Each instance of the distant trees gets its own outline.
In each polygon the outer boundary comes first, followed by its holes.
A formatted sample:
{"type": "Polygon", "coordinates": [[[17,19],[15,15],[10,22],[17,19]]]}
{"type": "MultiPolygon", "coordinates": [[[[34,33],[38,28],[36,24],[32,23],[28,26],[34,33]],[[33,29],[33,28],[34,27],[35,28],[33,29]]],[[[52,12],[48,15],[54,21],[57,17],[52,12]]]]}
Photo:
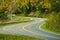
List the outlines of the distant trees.
{"type": "Polygon", "coordinates": [[[51,1],[53,2],[52,5],[52,10],[54,10],[56,12],[60,12],[60,0],[53,0],[55,1],[51,1]]]}
{"type": "Polygon", "coordinates": [[[7,20],[8,19],[5,8],[1,7],[0,10],[0,20],[3,21],[7,20]]]}
{"type": "Polygon", "coordinates": [[[8,7],[6,3],[6,2],[3,1],[5,0],[1,0],[0,9],[0,20],[2,20],[3,21],[8,19],[7,15],[7,11],[8,7]]]}
{"type": "MultiPolygon", "coordinates": [[[[1,12],[3,11],[5,15],[12,14],[10,13],[14,14],[12,13],[17,14],[25,14],[23,15],[28,16],[30,12],[33,12],[38,11],[42,14],[49,13],[50,12],[54,12],[52,11],[56,12],[60,12],[60,0],[0,0],[0,11],[1,12]]],[[[0,13],[0,15],[2,14],[0,13]]]]}

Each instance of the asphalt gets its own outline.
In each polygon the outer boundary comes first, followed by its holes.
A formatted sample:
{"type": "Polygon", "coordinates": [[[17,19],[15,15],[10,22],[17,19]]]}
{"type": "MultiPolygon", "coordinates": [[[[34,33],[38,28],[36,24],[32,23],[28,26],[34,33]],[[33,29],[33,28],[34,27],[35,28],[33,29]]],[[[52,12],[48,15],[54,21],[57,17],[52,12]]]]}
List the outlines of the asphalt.
{"type": "Polygon", "coordinates": [[[1,28],[0,29],[0,34],[6,34],[19,35],[17,36],[22,35],[29,36],[37,38],[41,38],[47,40],[60,40],[60,35],[48,32],[42,30],[41,27],[42,24],[45,23],[46,19],[44,18],[30,18],[36,20],[34,22],[30,22],[18,24],[12,26],[8,26],[1,28]]]}

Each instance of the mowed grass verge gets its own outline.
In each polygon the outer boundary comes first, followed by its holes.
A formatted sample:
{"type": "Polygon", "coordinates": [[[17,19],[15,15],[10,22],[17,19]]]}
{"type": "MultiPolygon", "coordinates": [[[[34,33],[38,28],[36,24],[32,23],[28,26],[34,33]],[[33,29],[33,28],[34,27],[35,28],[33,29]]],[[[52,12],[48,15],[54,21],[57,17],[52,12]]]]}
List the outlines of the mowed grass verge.
{"type": "Polygon", "coordinates": [[[10,26],[22,23],[23,23],[34,21],[30,19],[32,18],[25,17],[15,16],[11,18],[13,19],[5,22],[0,23],[0,28],[7,26],[10,26]]]}
{"type": "Polygon", "coordinates": [[[20,36],[12,35],[0,34],[0,40],[42,40],[44,39],[40,39],[27,36],[20,36]]]}

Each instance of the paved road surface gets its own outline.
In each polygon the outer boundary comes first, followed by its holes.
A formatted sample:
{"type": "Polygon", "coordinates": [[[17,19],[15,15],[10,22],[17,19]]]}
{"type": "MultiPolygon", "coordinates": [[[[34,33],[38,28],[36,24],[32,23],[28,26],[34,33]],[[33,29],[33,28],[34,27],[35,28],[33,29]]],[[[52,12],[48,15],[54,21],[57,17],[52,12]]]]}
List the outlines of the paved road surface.
{"type": "Polygon", "coordinates": [[[25,23],[17,24],[13,26],[9,26],[2,28],[0,28],[0,33],[3,34],[10,34],[19,35],[17,36],[21,35],[32,36],[30,37],[42,38],[46,40],[60,40],[60,35],[55,34],[44,31],[40,29],[41,26],[45,21],[47,19],[43,18],[31,18],[35,20],[34,22],[29,22],[25,23]]]}

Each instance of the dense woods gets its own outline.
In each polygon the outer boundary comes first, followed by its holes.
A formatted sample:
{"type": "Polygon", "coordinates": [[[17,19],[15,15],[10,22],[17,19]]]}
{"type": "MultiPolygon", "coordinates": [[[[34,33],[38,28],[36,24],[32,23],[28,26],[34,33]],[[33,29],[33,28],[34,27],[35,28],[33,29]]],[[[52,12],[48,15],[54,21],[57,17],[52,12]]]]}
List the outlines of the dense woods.
{"type": "Polygon", "coordinates": [[[20,15],[21,14],[25,16],[30,16],[28,15],[32,16],[30,15],[35,16],[33,15],[37,16],[34,14],[38,14],[38,18],[41,14],[50,14],[52,12],[59,12],[60,10],[60,3],[59,5],[60,1],[60,0],[0,0],[0,16],[4,17],[3,16],[3,15],[7,16],[7,15],[11,14],[9,15],[13,14],[20,15]]]}

